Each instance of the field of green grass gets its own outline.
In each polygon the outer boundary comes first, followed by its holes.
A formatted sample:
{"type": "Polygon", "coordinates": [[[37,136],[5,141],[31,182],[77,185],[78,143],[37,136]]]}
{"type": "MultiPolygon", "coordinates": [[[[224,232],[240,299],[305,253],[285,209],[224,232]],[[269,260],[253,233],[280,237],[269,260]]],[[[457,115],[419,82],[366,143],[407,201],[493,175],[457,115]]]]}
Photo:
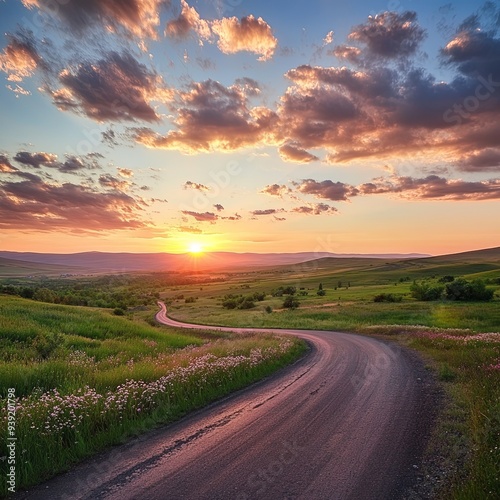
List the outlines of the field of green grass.
{"type": "Polygon", "coordinates": [[[139,318],[117,317],[110,312],[87,308],[46,304],[15,297],[0,296],[0,440],[3,444],[0,453],[0,496],[7,495],[10,452],[6,447],[11,429],[15,438],[16,490],[40,482],[104,448],[161,423],[170,422],[193,410],[263,377],[297,358],[305,350],[305,345],[296,339],[264,335],[217,335],[210,332],[196,331],[186,332],[159,325],[152,326],[139,318]],[[9,425],[9,398],[16,396],[14,428],[9,425]]]}

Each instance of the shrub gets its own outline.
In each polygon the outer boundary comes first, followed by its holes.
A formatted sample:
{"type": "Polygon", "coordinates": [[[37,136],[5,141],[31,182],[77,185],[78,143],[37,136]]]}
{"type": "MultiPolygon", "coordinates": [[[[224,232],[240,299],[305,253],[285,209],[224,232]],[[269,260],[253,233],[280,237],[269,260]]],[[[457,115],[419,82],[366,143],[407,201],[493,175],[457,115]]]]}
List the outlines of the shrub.
{"type": "Polygon", "coordinates": [[[124,309],[118,307],[114,309],[113,314],[119,316],[123,316],[125,313],[124,309]]]}
{"type": "Polygon", "coordinates": [[[223,307],[227,309],[250,309],[255,307],[254,299],[254,295],[249,296],[235,295],[229,294],[224,297],[222,304],[223,307]]]}
{"type": "Polygon", "coordinates": [[[291,295],[290,295],[284,300],[283,305],[284,308],[294,309],[298,307],[299,307],[300,303],[296,298],[291,295]]]}
{"type": "Polygon", "coordinates": [[[265,308],[266,313],[272,313],[273,310],[271,306],[269,305],[268,304],[265,308]]]}
{"type": "Polygon", "coordinates": [[[281,286],[271,292],[272,296],[276,297],[280,297],[284,295],[294,295],[296,292],[296,287],[292,286],[287,286],[285,287],[281,286]]]}
{"type": "Polygon", "coordinates": [[[373,298],[374,303],[375,302],[389,302],[393,303],[402,301],[402,296],[400,295],[396,295],[388,293],[382,293],[377,295],[373,298]]]}
{"type": "Polygon", "coordinates": [[[457,278],[456,280],[446,285],[446,299],[458,301],[491,301],[494,295],[494,290],[486,288],[485,283],[479,279],[468,281],[463,278],[457,278]]]}
{"type": "Polygon", "coordinates": [[[454,281],[455,280],[454,276],[448,275],[442,276],[444,277],[439,278],[438,282],[443,283],[449,283],[454,281]]]}
{"type": "Polygon", "coordinates": [[[434,285],[428,282],[424,282],[420,283],[415,282],[411,285],[410,290],[412,297],[418,300],[423,301],[431,301],[440,299],[443,296],[444,286],[440,285],[434,285]]]}
{"type": "Polygon", "coordinates": [[[185,303],[192,303],[196,302],[196,298],[194,297],[188,297],[185,299],[185,303]]]}

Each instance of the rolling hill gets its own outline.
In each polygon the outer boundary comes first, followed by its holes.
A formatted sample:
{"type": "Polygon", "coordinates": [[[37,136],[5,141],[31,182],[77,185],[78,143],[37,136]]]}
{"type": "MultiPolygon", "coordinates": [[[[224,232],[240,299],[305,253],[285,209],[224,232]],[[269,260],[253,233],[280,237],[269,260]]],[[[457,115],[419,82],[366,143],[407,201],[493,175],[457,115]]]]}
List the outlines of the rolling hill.
{"type": "Polygon", "coordinates": [[[418,254],[391,254],[369,255],[319,253],[315,252],[287,253],[268,253],[264,254],[252,253],[211,252],[199,254],[141,253],[122,253],[88,252],[66,254],[0,251],[0,258],[7,259],[11,262],[12,273],[17,268],[31,268],[35,273],[36,265],[41,265],[39,272],[47,270],[43,266],[61,266],[61,272],[87,273],[147,271],[188,271],[240,269],[251,267],[260,267],[295,264],[318,258],[350,259],[354,258],[361,259],[400,259],[419,258],[425,256],[418,254]],[[66,270],[71,267],[71,271],[66,270]]]}

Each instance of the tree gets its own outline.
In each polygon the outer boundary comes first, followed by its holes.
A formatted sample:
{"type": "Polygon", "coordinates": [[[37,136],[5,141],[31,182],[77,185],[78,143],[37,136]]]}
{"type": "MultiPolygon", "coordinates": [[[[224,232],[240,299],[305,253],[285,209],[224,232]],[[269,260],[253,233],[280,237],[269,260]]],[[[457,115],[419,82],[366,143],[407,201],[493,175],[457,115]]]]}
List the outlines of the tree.
{"type": "Polygon", "coordinates": [[[458,278],[446,285],[446,298],[450,300],[461,301],[487,301],[492,300],[494,294],[494,290],[486,288],[484,281],[477,279],[469,281],[463,278],[458,278]]]}
{"type": "Polygon", "coordinates": [[[318,287],[317,294],[319,296],[323,296],[327,293],[326,292],[323,288],[322,282],[321,284],[320,282],[318,287]]]}

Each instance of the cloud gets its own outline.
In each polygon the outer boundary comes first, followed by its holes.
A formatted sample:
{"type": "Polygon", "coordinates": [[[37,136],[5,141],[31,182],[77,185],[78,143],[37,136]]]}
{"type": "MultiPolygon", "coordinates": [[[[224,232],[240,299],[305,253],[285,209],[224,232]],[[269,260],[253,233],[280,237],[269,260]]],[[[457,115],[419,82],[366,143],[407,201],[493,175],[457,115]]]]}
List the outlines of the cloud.
{"type": "Polygon", "coordinates": [[[13,82],[22,82],[27,77],[31,77],[41,62],[41,58],[38,53],[32,36],[19,33],[15,35],[11,34],[7,35],[9,42],[0,55],[0,70],[8,74],[7,80],[13,82]]]}
{"type": "Polygon", "coordinates": [[[351,197],[358,195],[358,190],[353,186],[340,182],[334,182],[330,180],[318,181],[311,179],[305,179],[298,183],[294,183],[298,191],[303,194],[311,194],[318,198],[327,199],[334,201],[346,201],[351,197]]]}
{"type": "Polygon", "coordinates": [[[343,45],[339,45],[332,50],[328,51],[328,54],[333,55],[340,59],[345,59],[351,62],[356,63],[360,63],[360,56],[362,53],[361,49],[355,47],[343,45]]]}
{"type": "Polygon", "coordinates": [[[11,164],[10,160],[6,155],[2,154],[0,154],[0,172],[3,173],[12,173],[18,170],[18,169],[11,164]]]}
{"type": "Polygon", "coordinates": [[[312,215],[333,214],[339,212],[336,208],[331,206],[324,203],[316,203],[318,204],[313,204],[305,206],[301,206],[293,208],[292,212],[308,215],[312,215]]]}
{"type": "Polygon", "coordinates": [[[55,3],[51,0],[22,0],[24,5],[28,8],[37,8],[54,17],[58,18],[71,32],[75,32],[80,35],[85,31],[94,27],[102,29],[112,29],[117,32],[121,31],[130,36],[144,37],[157,39],[157,28],[160,22],[160,7],[169,3],[163,0],[74,0],[55,3]]]}
{"type": "Polygon", "coordinates": [[[247,92],[247,86],[242,86],[237,84],[227,87],[213,80],[208,80],[203,82],[191,84],[187,90],[178,92],[172,110],[176,112],[174,120],[177,130],[173,130],[164,135],[159,134],[148,128],[137,128],[130,131],[134,139],[148,147],[180,150],[186,153],[194,153],[200,151],[228,151],[270,141],[277,118],[275,113],[264,107],[249,107],[247,92]]]}
{"type": "Polygon", "coordinates": [[[293,192],[292,191],[288,186],[285,185],[274,184],[270,185],[267,185],[259,192],[273,196],[283,197],[285,194],[289,194],[293,192]]]}
{"type": "Polygon", "coordinates": [[[76,173],[87,170],[93,170],[101,168],[98,163],[96,157],[102,156],[97,153],[90,153],[83,157],[79,157],[72,155],[66,155],[66,158],[64,162],[60,162],[56,154],[41,152],[32,153],[25,151],[20,151],[14,156],[14,160],[18,163],[27,166],[39,169],[43,167],[56,169],[62,173],[76,173]]]}
{"type": "Polygon", "coordinates": [[[164,87],[161,77],[136,60],[130,53],[125,51],[121,53],[110,52],[104,58],[94,62],[87,61],[65,69],[58,74],[58,80],[61,87],[53,90],[49,85],[46,90],[51,96],[55,105],[61,110],[73,112],[84,115],[96,121],[133,121],[140,120],[150,122],[159,121],[159,117],[149,102],[165,97],[168,92],[164,87]]]}
{"type": "Polygon", "coordinates": [[[277,39],[273,36],[271,28],[261,17],[256,18],[252,15],[248,15],[239,20],[235,17],[221,19],[213,22],[211,27],[213,32],[219,37],[217,44],[218,48],[225,54],[232,54],[243,51],[248,51],[260,55],[258,61],[266,61],[272,57],[277,46],[277,39]]]}
{"type": "Polygon", "coordinates": [[[458,164],[459,169],[463,171],[473,172],[495,170],[500,170],[500,148],[486,148],[486,149],[475,152],[463,157],[458,164]]]}
{"type": "Polygon", "coordinates": [[[47,166],[49,167],[58,165],[57,159],[57,155],[43,152],[34,153],[30,153],[25,151],[20,151],[14,156],[14,160],[18,163],[36,168],[40,168],[42,166],[47,166]]]}
{"type": "Polygon", "coordinates": [[[123,168],[118,168],[119,175],[125,178],[129,178],[133,177],[134,173],[131,169],[123,168]]]}
{"type": "Polygon", "coordinates": [[[251,52],[260,56],[258,61],[266,61],[272,57],[277,46],[277,39],[273,36],[271,28],[262,18],[256,18],[252,15],[245,16],[239,20],[235,17],[226,17],[212,21],[202,19],[196,9],[188,4],[185,0],[181,0],[181,11],[178,17],[168,22],[165,29],[165,36],[178,40],[183,40],[194,34],[198,36],[200,46],[206,41],[212,43],[216,42],[219,50],[225,54],[232,54],[244,51],[251,52]]]}
{"type": "Polygon", "coordinates": [[[415,53],[419,45],[425,37],[425,31],[420,27],[416,21],[417,16],[415,12],[406,11],[400,14],[395,12],[387,12],[369,17],[366,23],[356,26],[349,35],[349,39],[360,42],[365,45],[368,55],[385,58],[393,58],[406,57],[415,53]]]}
{"type": "Polygon", "coordinates": [[[449,65],[455,66],[461,73],[470,77],[476,77],[481,74],[485,78],[489,76],[497,81],[500,76],[500,40],[494,36],[491,32],[486,32],[475,26],[467,26],[462,30],[443,48],[441,52],[444,62],[449,65]]]}
{"type": "Polygon", "coordinates": [[[224,210],[224,209],[223,205],[219,204],[214,204],[213,206],[218,212],[219,210],[219,212],[224,210]]]}
{"type": "Polygon", "coordinates": [[[118,145],[119,144],[116,139],[116,135],[114,131],[110,128],[105,131],[101,132],[102,140],[102,142],[107,144],[108,146],[113,147],[118,145]]]}
{"type": "Polygon", "coordinates": [[[397,194],[406,199],[432,200],[475,201],[500,199],[500,180],[496,179],[484,181],[465,181],[458,179],[448,179],[434,175],[423,178],[415,178],[408,176],[394,176],[388,179],[377,179],[369,183],[362,184],[358,187],[360,194],[397,194]]]}
{"type": "Polygon", "coordinates": [[[285,161],[291,161],[301,163],[308,163],[312,161],[318,161],[319,158],[303,149],[292,144],[285,144],[279,148],[279,153],[281,158],[285,161]]]}
{"type": "Polygon", "coordinates": [[[237,213],[233,214],[235,215],[222,217],[220,218],[224,220],[236,221],[242,219],[242,216],[237,213]]]}
{"type": "Polygon", "coordinates": [[[200,222],[215,222],[220,217],[214,213],[210,212],[205,212],[203,213],[185,210],[181,211],[184,215],[188,215],[192,217],[196,220],[200,222]]]}
{"type": "Polygon", "coordinates": [[[177,229],[179,232],[183,232],[195,234],[201,234],[203,231],[200,229],[195,227],[189,226],[178,226],[177,229]]]}
{"type": "Polygon", "coordinates": [[[89,187],[69,183],[65,183],[60,185],[43,182],[39,177],[31,175],[31,179],[18,182],[0,182],[0,228],[5,229],[28,230],[38,231],[101,232],[122,229],[133,229],[144,228],[148,226],[141,216],[143,202],[121,192],[109,192],[103,193],[89,187]]]}
{"type": "Polygon", "coordinates": [[[202,40],[206,40],[210,39],[212,35],[209,23],[202,19],[194,7],[190,7],[185,0],[181,0],[182,11],[177,18],[168,22],[165,31],[165,35],[175,39],[181,40],[187,38],[194,31],[202,40]]]}
{"type": "Polygon", "coordinates": [[[209,191],[210,189],[208,186],[190,181],[186,181],[184,185],[183,186],[184,189],[193,189],[199,191],[209,191]]]}
{"type": "Polygon", "coordinates": [[[279,213],[284,212],[284,209],[260,209],[251,211],[252,216],[257,216],[274,215],[279,213]]]}
{"type": "Polygon", "coordinates": [[[115,190],[121,191],[125,191],[129,189],[132,184],[128,181],[124,180],[120,180],[110,174],[104,174],[99,177],[98,181],[101,186],[115,190]]]}

